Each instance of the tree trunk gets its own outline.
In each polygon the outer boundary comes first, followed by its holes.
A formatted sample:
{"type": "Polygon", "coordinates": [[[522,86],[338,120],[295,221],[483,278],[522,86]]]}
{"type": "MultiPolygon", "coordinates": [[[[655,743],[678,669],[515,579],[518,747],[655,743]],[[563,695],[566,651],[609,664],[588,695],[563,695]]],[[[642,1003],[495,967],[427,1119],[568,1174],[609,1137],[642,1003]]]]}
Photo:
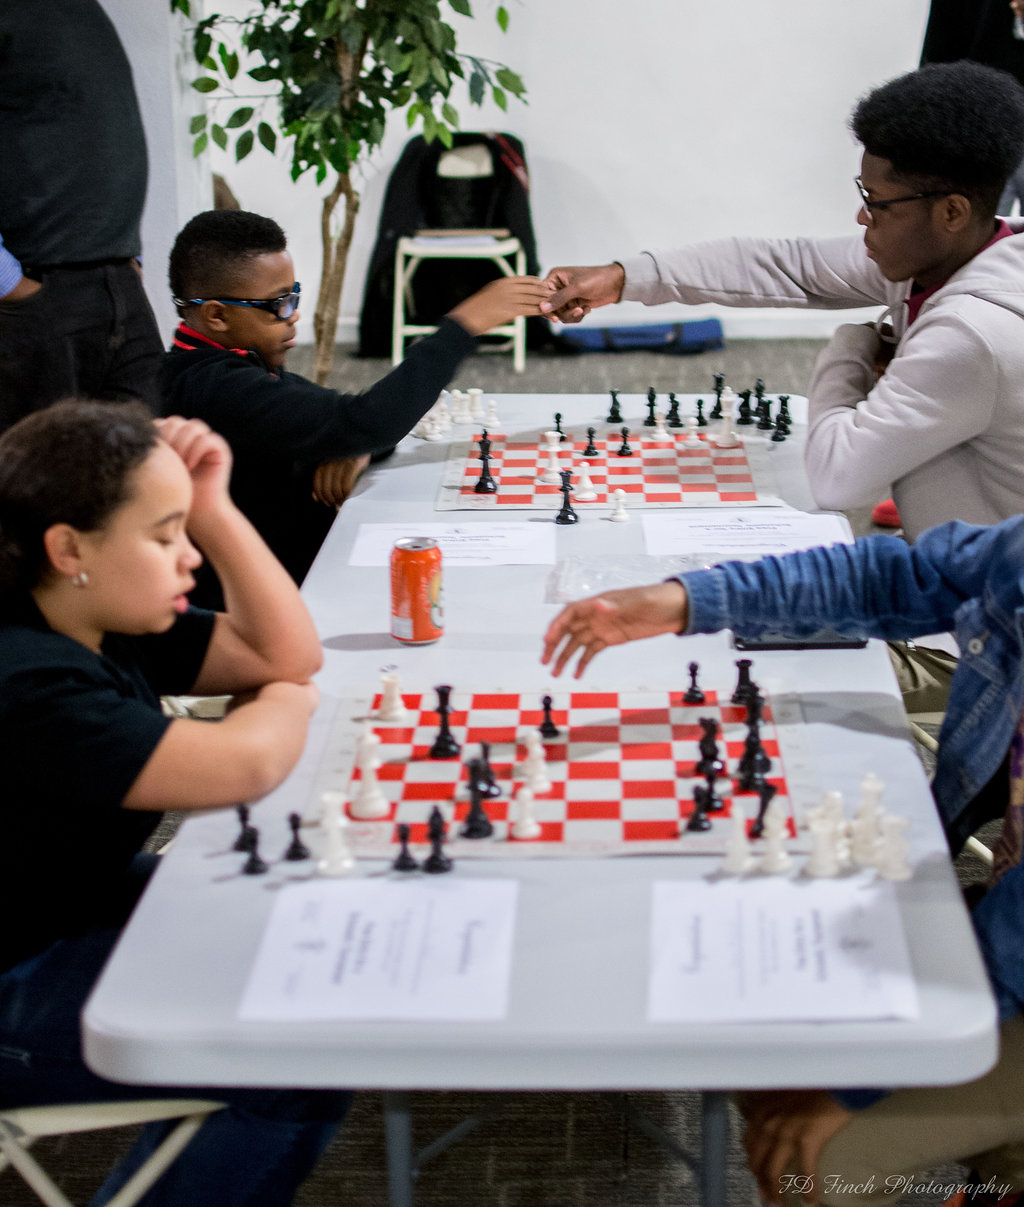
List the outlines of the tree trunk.
{"type": "Polygon", "coordinates": [[[317,384],[325,385],[333,362],[342,288],[360,200],[352,185],[350,173],[339,175],[338,183],[323,203],[321,219],[322,267],[320,287],[314,318],[315,356],[314,379],[317,384]],[[345,199],[344,219],[340,233],[336,237],[332,233],[332,218],[340,197],[345,199]]]}

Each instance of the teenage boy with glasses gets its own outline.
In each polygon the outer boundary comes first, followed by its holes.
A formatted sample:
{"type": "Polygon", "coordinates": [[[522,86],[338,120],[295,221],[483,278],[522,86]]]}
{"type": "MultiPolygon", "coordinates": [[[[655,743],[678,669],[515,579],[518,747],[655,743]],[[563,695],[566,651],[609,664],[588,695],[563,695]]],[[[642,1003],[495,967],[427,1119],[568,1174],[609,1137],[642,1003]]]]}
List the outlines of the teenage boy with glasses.
{"type": "Polygon", "coordinates": [[[650,251],[601,267],[556,267],[547,278],[557,291],[540,307],[553,318],[575,323],[596,307],[622,300],[835,309],[882,304],[887,312],[874,324],[841,326],[819,358],[808,392],[811,407],[805,463],[815,498],[821,507],[844,509],[872,504],[892,490],[908,537],[949,519],[992,524],[1024,509],[1024,239],[1013,238],[1024,222],[999,222],[995,215],[1000,193],[1024,146],[1024,93],[1012,77],[976,63],[935,64],[891,81],[862,98],[852,115],[851,128],[864,150],[858,186],[860,233],[840,238],[732,238],[669,251],[650,251]]]}
{"type": "MultiPolygon", "coordinates": [[[[432,406],[480,335],[520,315],[537,314],[539,302],[550,291],[537,278],[515,277],[494,281],[454,308],[440,323],[437,331],[412,346],[403,362],[363,394],[342,394],[284,370],[286,356],[294,345],[300,290],[282,229],[271,219],[243,211],[208,211],[193,218],[180,232],[170,254],[169,281],[181,320],[161,372],[163,412],[201,419],[227,439],[234,455],[231,495],[297,583],[303,580],[340,506],[370,455],[391,449],[432,406]]],[[[205,607],[220,607],[220,586],[204,562],[192,600],[205,607]]]]}

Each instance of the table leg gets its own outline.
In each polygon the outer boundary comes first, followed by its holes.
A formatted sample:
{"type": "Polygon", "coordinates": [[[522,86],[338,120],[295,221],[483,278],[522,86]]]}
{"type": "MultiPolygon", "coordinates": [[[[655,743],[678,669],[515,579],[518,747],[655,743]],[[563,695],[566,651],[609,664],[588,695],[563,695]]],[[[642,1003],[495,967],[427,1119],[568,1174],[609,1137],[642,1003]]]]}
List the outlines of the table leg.
{"type": "Polygon", "coordinates": [[[403,1091],[383,1091],[383,1101],[389,1194],[389,1207],[413,1207],[414,1158],[410,1104],[410,1093],[403,1091]]]}
{"type": "Polygon", "coordinates": [[[700,1168],[701,1207],[726,1207],[726,1171],[729,1136],[728,1095],[721,1091],[703,1091],[702,1096],[702,1158],[700,1168]]]}

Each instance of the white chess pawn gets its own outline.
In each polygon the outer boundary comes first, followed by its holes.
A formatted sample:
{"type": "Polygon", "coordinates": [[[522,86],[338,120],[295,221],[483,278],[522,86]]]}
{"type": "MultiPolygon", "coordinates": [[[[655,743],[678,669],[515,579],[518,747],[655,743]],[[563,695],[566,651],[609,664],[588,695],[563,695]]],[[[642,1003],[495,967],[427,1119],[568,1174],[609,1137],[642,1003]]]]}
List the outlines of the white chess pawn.
{"type": "Polygon", "coordinates": [[[549,431],[544,433],[546,445],[544,449],[548,457],[548,465],[537,478],[537,483],[557,485],[561,484],[559,452],[560,437],[558,432],[549,431]]]}
{"type": "Polygon", "coordinates": [[[482,399],[483,391],[479,388],[470,388],[467,392],[469,400],[469,414],[472,419],[483,419],[485,413],[483,407],[482,399]]]}
{"type": "Polygon", "coordinates": [[[399,677],[397,672],[386,672],[381,675],[381,683],[382,687],[381,700],[375,714],[375,719],[379,722],[387,724],[405,722],[409,717],[409,711],[405,706],[401,695],[399,677]]]}
{"type": "Polygon", "coordinates": [[[486,416],[485,425],[488,430],[495,430],[501,428],[501,421],[497,413],[497,406],[496,401],[492,398],[487,401],[486,416]]]}
{"type": "Polygon", "coordinates": [[[909,845],[905,833],[908,823],[906,818],[885,813],[881,822],[881,836],[879,842],[879,855],[876,866],[879,877],[891,880],[905,880],[912,877],[913,870],[908,861],[909,845]]]}
{"type": "Polygon", "coordinates": [[[674,443],[674,436],[668,431],[665,421],[665,416],[658,413],[655,417],[655,425],[653,430],[648,437],[649,442],[661,444],[674,443]]]}
{"type": "Polygon", "coordinates": [[[760,871],[767,874],[781,874],[789,870],[792,864],[791,857],[785,848],[787,818],[782,802],[776,799],[769,804],[765,814],[763,834],[765,844],[760,862],[758,866],[760,871]]]}
{"type": "Polygon", "coordinates": [[[587,463],[584,459],[578,466],[578,476],[576,486],[572,493],[574,498],[579,502],[594,501],[597,497],[597,493],[590,477],[587,463]]]}
{"type": "Polygon", "coordinates": [[[616,488],[612,493],[614,504],[613,510],[608,519],[613,522],[628,522],[630,518],[625,501],[625,491],[620,488],[616,488]]]}
{"type": "Polygon", "coordinates": [[[424,438],[428,441],[435,442],[440,441],[444,439],[444,433],[440,428],[436,420],[429,415],[426,418],[426,430],[424,438]]]}
{"type": "Polygon", "coordinates": [[[377,753],[381,743],[380,737],[371,731],[361,737],[356,756],[356,764],[360,771],[361,777],[357,791],[350,804],[349,811],[352,817],[358,820],[371,820],[386,817],[390,810],[390,805],[379,783],[376,772],[380,765],[377,753]]]}
{"type": "Polygon", "coordinates": [[[825,814],[819,814],[810,821],[811,845],[811,852],[804,869],[806,876],[817,878],[830,878],[840,875],[842,865],[838,857],[838,830],[833,818],[825,814]]]}
{"type": "Polygon", "coordinates": [[[751,844],[747,834],[745,811],[740,803],[734,802],[731,815],[731,828],[725,846],[724,857],[718,869],[721,874],[730,875],[743,875],[754,867],[756,861],[752,853],[751,844]]]}
{"type": "Polygon", "coordinates": [[[324,834],[324,843],[321,857],[316,864],[317,875],[328,877],[339,877],[349,875],[355,869],[355,861],[347,838],[348,819],[345,814],[346,796],[344,792],[328,791],[321,796],[326,809],[321,823],[324,834]]]}
{"type": "Polygon", "coordinates": [[[415,424],[411,431],[411,436],[425,440],[428,428],[428,422],[425,416],[415,424]]]}
{"type": "Polygon", "coordinates": [[[686,425],[688,430],[686,439],[683,443],[682,447],[687,449],[698,450],[704,448],[704,443],[699,436],[699,425],[696,416],[687,417],[686,425]]]}
{"type": "Polygon", "coordinates": [[[533,815],[534,792],[528,787],[524,786],[517,791],[515,798],[518,809],[517,818],[511,828],[511,833],[514,838],[522,840],[532,840],[541,836],[542,828],[533,815]]]}
{"type": "Polygon", "coordinates": [[[523,737],[523,742],[526,747],[527,753],[522,765],[523,777],[526,784],[535,795],[551,791],[552,785],[547,769],[545,748],[539,732],[531,729],[526,731],[523,737]]]}

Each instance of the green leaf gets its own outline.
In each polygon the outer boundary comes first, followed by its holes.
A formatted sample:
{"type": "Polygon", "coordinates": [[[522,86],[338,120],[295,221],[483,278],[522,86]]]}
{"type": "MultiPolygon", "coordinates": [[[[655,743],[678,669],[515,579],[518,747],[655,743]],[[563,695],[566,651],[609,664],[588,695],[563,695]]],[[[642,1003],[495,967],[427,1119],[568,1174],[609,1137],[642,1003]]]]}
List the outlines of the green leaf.
{"type": "Polygon", "coordinates": [[[442,105],[442,117],[451,127],[458,128],[459,124],[459,116],[457,111],[450,103],[446,102],[442,105]]]}
{"type": "Polygon", "coordinates": [[[204,63],[208,59],[212,45],[212,38],[207,32],[197,32],[194,40],[193,49],[194,56],[197,62],[204,63]]]}
{"type": "Polygon", "coordinates": [[[252,149],[254,144],[254,136],[252,130],[246,130],[238,138],[235,145],[235,154],[236,162],[240,161],[246,157],[252,149]]]}
{"type": "Polygon", "coordinates": [[[222,151],[227,149],[228,137],[223,127],[215,123],[211,128],[210,133],[213,140],[222,151]]]}
{"type": "Polygon", "coordinates": [[[506,67],[501,67],[496,71],[495,76],[497,83],[518,97],[526,89],[520,76],[506,67]]]}
{"type": "Polygon", "coordinates": [[[414,125],[419,115],[421,108],[419,102],[415,102],[409,106],[406,115],[407,126],[411,129],[414,125]]]}
{"type": "Polygon", "coordinates": [[[507,97],[505,92],[501,89],[497,87],[492,87],[492,97],[496,105],[505,112],[507,109],[507,97]]]}
{"type": "Polygon", "coordinates": [[[193,141],[193,156],[198,157],[206,148],[208,144],[208,137],[206,133],[202,133],[193,141]]]}
{"type": "Polygon", "coordinates": [[[216,60],[211,55],[207,55],[201,60],[199,60],[201,66],[208,71],[217,71],[218,69],[216,60]]]}
{"type": "Polygon", "coordinates": [[[261,83],[279,78],[277,69],[269,66],[261,66],[250,70],[246,73],[253,79],[261,83]]]}
{"type": "Polygon", "coordinates": [[[195,135],[199,133],[205,128],[207,120],[206,114],[199,114],[191,118],[189,128],[191,134],[195,135]]]}
{"type": "Polygon", "coordinates": [[[197,91],[203,93],[209,93],[216,90],[218,86],[218,82],[214,79],[209,77],[202,77],[192,81],[192,87],[197,91]]]}
{"type": "Polygon", "coordinates": [[[171,12],[179,11],[187,17],[191,17],[189,5],[189,0],[171,0],[171,12]]]}
{"type": "Polygon", "coordinates": [[[509,17],[508,10],[503,6],[499,6],[496,13],[496,20],[503,32],[507,32],[509,23],[509,17]]]}
{"type": "Polygon", "coordinates": [[[272,127],[266,122],[260,122],[258,126],[257,132],[260,143],[269,151],[273,153],[276,147],[276,133],[272,127]]]}
{"type": "Polygon", "coordinates": [[[225,124],[226,129],[236,129],[248,123],[254,112],[253,107],[247,106],[243,106],[233,112],[225,124]]]}
{"type": "Polygon", "coordinates": [[[468,17],[472,17],[472,12],[468,0],[449,0],[452,8],[460,14],[468,17]]]}
{"type": "Polygon", "coordinates": [[[450,90],[451,82],[441,62],[435,58],[431,58],[430,63],[430,70],[431,74],[441,89],[446,91],[450,90]]]}
{"type": "Polygon", "coordinates": [[[239,62],[238,55],[230,50],[222,43],[218,47],[218,54],[224,66],[224,69],[229,79],[234,79],[237,75],[239,67],[239,62]]]}
{"type": "Polygon", "coordinates": [[[453,136],[452,132],[447,126],[439,125],[437,129],[437,137],[446,148],[451,149],[453,146],[453,136]]]}
{"type": "Polygon", "coordinates": [[[485,93],[485,78],[480,72],[474,71],[471,76],[469,82],[469,97],[472,104],[478,105],[482,104],[485,93]]]}

